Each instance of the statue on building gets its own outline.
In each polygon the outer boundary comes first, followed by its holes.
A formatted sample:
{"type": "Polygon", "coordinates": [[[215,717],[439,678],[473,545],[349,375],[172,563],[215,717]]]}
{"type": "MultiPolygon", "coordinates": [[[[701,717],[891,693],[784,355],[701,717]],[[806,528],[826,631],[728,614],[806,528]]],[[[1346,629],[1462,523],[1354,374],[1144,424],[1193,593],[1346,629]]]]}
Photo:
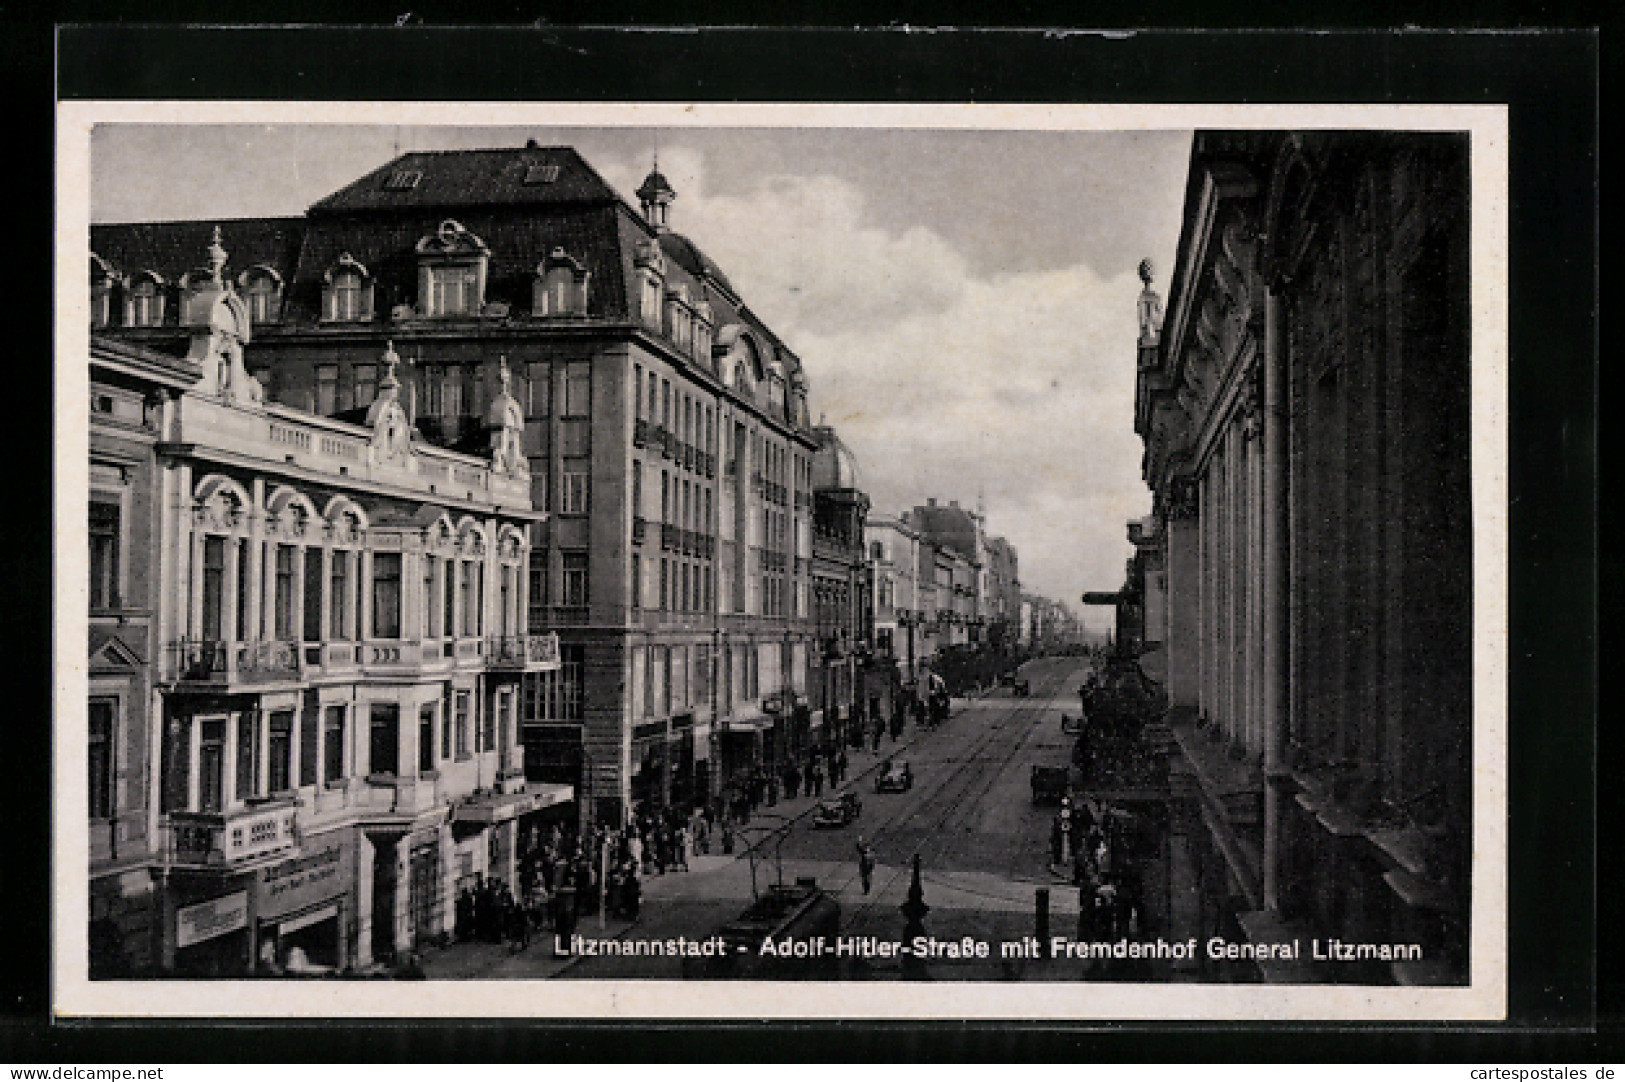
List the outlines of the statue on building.
{"type": "Polygon", "coordinates": [[[1138,264],[1138,275],[1145,285],[1138,299],[1137,310],[1139,329],[1139,345],[1143,348],[1156,346],[1160,338],[1160,330],[1164,314],[1162,298],[1151,287],[1154,274],[1154,264],[1147,257],[1138,264]]]}
{"type": "Polygon", "coordinates": [[[498,372],[499,390],[492,400],[487,413],[487,427],[489,436],[493,470],[504,473],[516,473],[528,470],[528,462],[523,448],[524,410],[510,392],[511,376],[505,356],[500,359],[498,372]]]}

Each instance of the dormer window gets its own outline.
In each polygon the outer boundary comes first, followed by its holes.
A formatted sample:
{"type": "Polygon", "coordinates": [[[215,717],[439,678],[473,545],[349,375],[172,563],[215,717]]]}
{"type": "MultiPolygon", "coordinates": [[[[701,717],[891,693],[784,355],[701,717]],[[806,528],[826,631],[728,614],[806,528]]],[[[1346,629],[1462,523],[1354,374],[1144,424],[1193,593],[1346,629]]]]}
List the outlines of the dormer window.
{"type": "Polygon", "coordinates": [[[409,191],[415,189],[422,177],[421,171],[409,170],[395,170],[385,177],[382,190],[389,191],[409,191]]]}
{"type": "Polygon", "coordinates": [[[523,183],[527,185],[537,185],[550,184],[556,181],[560,173],[560,166],[556,164],[538,164],[527,165],[523,183]]]}
{"type": "Polygon", "coordinates": [[[99,257],[92,253],[90,271],[91,324],[96,327],[106,327],[114,322],[114,313],[113,304],[117,277],[111,266],[99,257]]]}
{"type": "Polygon", "coordinates": [[[589,273],[582,263],[570,256],[561,248],[555,248],[546,260],[538,266],[533,295],[533,313],[538,316],[583,316],[587,314],[589,273]]]}
{"type": "Polygon", "coordinates": [[[423,315],[430,317],[454,317],[479,315],[483,308],[489,250],[481,239],[453,219],[441,223],[436,232],[420,239],[416,247],[419,260],[419,308],[423,315]]]}
{"type": "Polygon", "coordinates": [[[474,314],[480,309],[479,280],[477,269],[467,266],[427,267],[427,282],[428,288],[426,314],[432,316],[454,316],[474,314]]]}
{"type": "Polygon", "coordinates": [[[657,241],[651,239],[642,241],[638,244],[635,253],[635,264],[639,278],[639,299],[638,312],[641,323],[647,328],[658,331],[662,328],[663,313],[662,309],[664,285],[665,259],[657,241]]]}
{"type": "Polygon", "coordinates": [[[323,320],[333,322],[359,322],[371,319],[373,302],[373,281],[366,268],[347,253],[343,253],[326,274],[324,288],[323,320]]]}
{"type": "Polygon", "coordinates": [[[678,349],[687,352],[692,344],[692,312],[688,303],[688,296],[686,287],[679,285],[667,295],[665,333],[678,349]]]}
{"type": "Polygon", "coordinates": [[[280,318],[282,286],[281,278],[272,268],[260,265],[247,270],[239,277],[239,286],[247,307],[251,323],[256,325],[275,322],[280,318]]]}
{"type": "Polygon", "coordinates": [[[714,319],[712,308],[708,301],[702,300],[695,309],[693,352],[695,357],[708,364],[711,363],[714,319]]]}
{"type": "Polygon", "coordinates": [[[126,299],[125,324],[132,327],[152,327],[161,325],[164,317],[164,285],[161,278],[153,272],[145,271],[138,275],[129,290],[126,299]]]}

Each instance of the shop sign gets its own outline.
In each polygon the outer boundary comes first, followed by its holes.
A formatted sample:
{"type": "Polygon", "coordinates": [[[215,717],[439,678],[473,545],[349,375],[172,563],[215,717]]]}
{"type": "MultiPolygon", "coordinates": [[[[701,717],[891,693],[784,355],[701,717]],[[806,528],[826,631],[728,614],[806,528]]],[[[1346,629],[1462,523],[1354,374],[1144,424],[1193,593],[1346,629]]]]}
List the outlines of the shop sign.
{"type": "Polygon", "coordinates": [[[244,928],[247,923],[247,890],[242,890],[232,894],[181,908],[176,911],[177,931],[177,947],[184,948],[244,928]]]}
{"type": "Polygon", "coordinates": [[[345,892],[348,884],[352,838],[347,830],[308,842],[301,854],[262,869],[258,877],[258,913],[261,918],[272,918],[301,909],[345,892]]]}

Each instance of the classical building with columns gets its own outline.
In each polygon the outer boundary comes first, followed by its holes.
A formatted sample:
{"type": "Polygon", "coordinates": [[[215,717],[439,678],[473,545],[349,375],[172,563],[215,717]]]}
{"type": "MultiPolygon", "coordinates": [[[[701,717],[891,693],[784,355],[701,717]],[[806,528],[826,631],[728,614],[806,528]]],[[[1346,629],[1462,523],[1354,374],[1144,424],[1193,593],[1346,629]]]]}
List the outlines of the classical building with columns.
{"type": "MultiPolygon", "coordinates": [[[[1420,943],[1424,960],[1364,960],[1335,968],[1331,980],[1447,984],[1466,978],[1472,811],[1472,510],[1470,500],[1467,140],[1458,134],[1199,132],[1194,139],[1181,236],[1165,314],[1143,263],[1135,427],[1145,442],[1144,477],[1154,493],[1154,514],[1130,528],[1136,549],[1120,599],[1135,606],[1132,632],[1165,688],[1191,800],[1175,839],[1200,889],[1201,931],[1271,942],[1296,935],[1354,943],[1420,943]]],[[[1264,964],[1267,979],[1326,979],[1299,966],[1264,964]]]]}
{"type": "MultiPolygon", "coordinates": [[[[526,776],[576,788],[581,821],[620,825],[635,810],[691,809],[773,765],[781,726],[805,709],[813,648],[813,440],[806,375],[795,353],[754,314],[719,266],[672,226],[678,192],[653,168],[629,204],[571,147],[528,146],[404,154],[311,205],[303,216],[218,222],[253,336],[244,346],[245,366],[277,408],[296,407],[335,424],[364,425],[383,392],[386,350],[398,356],[393,395],[422,454],[488,453],[488,419],[499,401],[517,403],[517,438],[529,503],[546,517],[524,525],[527,627],[559,634],[560,667],[521,675],[518,706],[526,776]]],[[[188,272],[215,222],[100,223],[91,229],[92,320],[107,334],[173,353],[188,272]]],[[[430,498],[478,496],[455,469],[431,489],[430,498]]]]}
{"type": "MultiPolygon", "coordinates": [[[[478,449],[447,451],[416,436],[403,403],[399,356],[387,344],[377,355],[378,393],[354,418],[324,417],[269,400],[245,364],[253,311],[225,270],[229,257],[216,233],[201,266],[182,277],[173,326],[187,353],[167,363],[197,376],[154,397],[149,411],[154,468],[129,506],[149,509],[132,560],[150,580],[151,700],[142,705],[151,790],[143,803],[156,910],[148,965],[158,971],[200,977],[339,969],[395,960],[407,949],[454,932],[454,893],[480,874],[515,882],[521,832],[574,798],[570,786],[526,783],[519,737],[519,684],[526,675],[558,669],[557,639],[528,632],[526,590],[531,528],[545,517],[532,510],[529,464],[521,449],[523,414],[503,379],[488,403],[478,449]]],[[[94,356],[164,358],[153,350],[96,339],[94,356]]]]}

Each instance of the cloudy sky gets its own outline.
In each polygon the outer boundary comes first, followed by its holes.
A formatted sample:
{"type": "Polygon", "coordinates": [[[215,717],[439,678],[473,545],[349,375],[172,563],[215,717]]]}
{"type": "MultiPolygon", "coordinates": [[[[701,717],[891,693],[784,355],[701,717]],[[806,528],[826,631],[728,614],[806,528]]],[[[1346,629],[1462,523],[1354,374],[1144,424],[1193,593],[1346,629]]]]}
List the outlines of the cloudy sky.
{"type": "Polygon", "coordinates": [[[1109,625],[1108,613],[1079,605],[1081,591],[1119,586],[1128,549],[1124,523],[1149,511],[1149,495],[1139,476],[1141,445],[1132,430],[1137,262],[1150,255],[1164,291],[1176,243],[1191,135],[1182,131],[1087,132],[764,128],[487,128],[99,125],[92,139],[91,213],[96,222],[293,214],[404,150],[523,145],[525,140],[573,145],[630,201],[654,154],[678,193],[671,222],[719,262],[750,306],[802,357],[812,385],[812,411],[837,427],[855,452],[876,512],[892,514],[933,497],[985,507],[989,529],[1017,545],[1023,587],[1064,601],[1097,628],[1109,625]]]}

